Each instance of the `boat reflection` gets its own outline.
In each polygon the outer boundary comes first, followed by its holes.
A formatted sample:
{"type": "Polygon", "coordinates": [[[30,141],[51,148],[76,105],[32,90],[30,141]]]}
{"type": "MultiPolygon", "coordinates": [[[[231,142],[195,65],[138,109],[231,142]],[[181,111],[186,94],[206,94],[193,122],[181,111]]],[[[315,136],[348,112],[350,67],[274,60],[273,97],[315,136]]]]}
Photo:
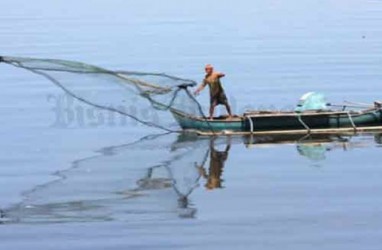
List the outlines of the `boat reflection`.
{"type": "Polygon", "coordinates": [[[246,137],[244,141],[247,147],[250,148],[267,145],[288,144],[295,144],[298,154],[313,161],[318,161],[325,160],[328,152],[338,149],[346,151],[355,148],[370,147],[371,142],[370,138],[373,138],[374,143],[378,145],[382,145],[382,138],[381,134],[357,135],[332,135],[307,135],[302,137],[293,135],[283,135],[275,137],[264,136],[258,137],[246,137]],[[361,140],[353,140],[353,138],[357,138],[361,140]]]}
{"type": "Polygon", "coordinates": [[[382,134],[375,134],[374,137],[375,143],[379,145],[382,145],[382,134]]]}
{"type": "Polygon", "coordinates": [[[208,190],[223,188],[223,174],[228,159],[233,146],[243,145],[254,150],[265,145],[274,145],[286,144],[295,145],[300,156],[315,161],[322,161],[328,152],[338,149],[345,150],[361,147],[369,147],[371,137],[377,144],[381,144],[381,135],[359,137],[354,142],[352,137],[331,136],[299,137],[292,136],[274,137],[210,137],[202,138],[191,135],[160,135],[143,138],[137,143],[108,147],[100,150],[101,155],[75,161],[70,169],[56,173],[57,180],[37,187],[24,194],[24,199],[21,203],[9,208],[0,210],[0,223],[47,223],[89,221],[104,221],[113,220],[136,221],[160,219],[176,217],[187,218],[194,218],[198,212],[190,196],[199,187],[208,190]]]}

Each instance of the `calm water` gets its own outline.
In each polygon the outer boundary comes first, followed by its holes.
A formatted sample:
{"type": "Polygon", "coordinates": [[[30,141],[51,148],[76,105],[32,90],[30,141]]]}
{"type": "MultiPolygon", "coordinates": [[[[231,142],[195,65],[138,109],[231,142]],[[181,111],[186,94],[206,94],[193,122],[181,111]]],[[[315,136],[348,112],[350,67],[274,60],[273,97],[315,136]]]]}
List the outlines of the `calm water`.
{"type": "MultiPolygon", "coordinates": [[[[283,138],[283,144],[270,144],[270,138],[237,138],[212,140],[179,137],[173,134],[144,137],[161,132],[141,126],[123,126],[109,123],[95,124],[77,114],[87,106],[67,99],[54,85],[30,73],[0,64],[0,81],[2,85],[0,96],[0,206],[1,212],[0,249],[249,249],[382,249],[382,191],[381,136],[314,138],[283,138]],[[57,126],[57,119],[73,111],[74,117],[57,126]]],[[[0,55],[67,59],[81,61],[113,69],[162,72],[196,80],[202,79],[204,63],[212,63],[227,74],[224,84],[236,113],[248,108],[292,108],[302,94],[308,91],[324,92],[331,102],[339,103],[345,100],[368,103],[381,98],[379,90],[382,77],[382,2],[349,0],[291,1],[161,1],[91,0],[77,1],[67,0],[49,1],[1,0],[0,5],[0,55]]],[[[202,103],[208,103],[206,92],[199,97],[202,103]]]]}

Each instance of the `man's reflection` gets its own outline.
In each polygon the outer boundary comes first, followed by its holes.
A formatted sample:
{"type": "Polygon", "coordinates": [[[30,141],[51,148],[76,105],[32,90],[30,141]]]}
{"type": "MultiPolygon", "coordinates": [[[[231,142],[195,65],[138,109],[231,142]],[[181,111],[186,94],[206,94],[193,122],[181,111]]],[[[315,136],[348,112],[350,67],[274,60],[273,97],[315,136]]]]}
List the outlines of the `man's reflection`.
{"type": "Polygon", "coordinates": [[[206,188],[210,190],[218,188],[222,188],[222,181],[223,183],[222,175],[224,167],[225,162],[228,158],[228,154],[231,146],[231,141],[230,137],[227,137],[227,143],[226,147],[224,151],[220,151],[216,150],[215,145],[216,137],[215,137],[210,140],[210,161],[208,173],[207,175],[205,168],[203,166],[200,168],[201,174],[207,181],[205,185],[206,188]]]}

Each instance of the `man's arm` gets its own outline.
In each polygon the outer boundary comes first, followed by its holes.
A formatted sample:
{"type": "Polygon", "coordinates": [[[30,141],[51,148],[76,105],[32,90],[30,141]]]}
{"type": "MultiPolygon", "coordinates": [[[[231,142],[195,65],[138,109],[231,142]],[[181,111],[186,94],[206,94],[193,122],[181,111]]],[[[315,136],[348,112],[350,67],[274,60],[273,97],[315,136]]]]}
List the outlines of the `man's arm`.
{"type": "Polygon", "coordinates": [[[207,83],[206,81],[203,81],[202,85],[201,83],[200,86],[195,90],[194,95],[197,95],[206,87],[207,83]]]}
{"type": "Polygon", "coordinates": [[[223,73],[217,72],[216,75],[219,79],[220,78],[225,77],[225,74],[223,73]]]}

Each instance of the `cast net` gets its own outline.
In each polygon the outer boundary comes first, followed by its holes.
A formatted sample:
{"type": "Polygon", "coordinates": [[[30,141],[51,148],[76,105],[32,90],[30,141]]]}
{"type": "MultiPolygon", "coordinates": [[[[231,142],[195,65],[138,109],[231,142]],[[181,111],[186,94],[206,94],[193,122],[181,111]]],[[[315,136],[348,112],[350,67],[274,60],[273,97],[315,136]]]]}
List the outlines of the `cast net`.
{"type": "Polygon", "coordinates": [[[196,212],[196,207],[192,201],[192,193],[201,184],[205,182],[199,169],[207,167],[206,161],[209,154],[209,140],[200,140],[196,137],[187,137],[183,135],[167,134],[147,136],[133,143],[112,146],[98,150],[101,154],[74,161],[71,168],[57,172],[55,180],[35,187],[23,193],[23,200],[19,203],[0,210],[0,223],[52,223],[102,221],[119,220],[132,222],[136,221],[172,219],[176,217],[193,217],[196,212]]]}
{"type": "Polygon", "coordinates": [[[199,117],[206,119],[201,107],[187,88],[197,85],[194,81],[159,73],[150,73],[123,71],[114,71],[83,63],[63,60],[47,59],[22,58],[18,57],[0,57],[0,62],[6,63],[29,71],[44,77],[59,87],[72,97],[94,107],[106,110],[130,117],[140,123],[172,132],[181,131],[173,118],[174,114],[199,117]]]}

